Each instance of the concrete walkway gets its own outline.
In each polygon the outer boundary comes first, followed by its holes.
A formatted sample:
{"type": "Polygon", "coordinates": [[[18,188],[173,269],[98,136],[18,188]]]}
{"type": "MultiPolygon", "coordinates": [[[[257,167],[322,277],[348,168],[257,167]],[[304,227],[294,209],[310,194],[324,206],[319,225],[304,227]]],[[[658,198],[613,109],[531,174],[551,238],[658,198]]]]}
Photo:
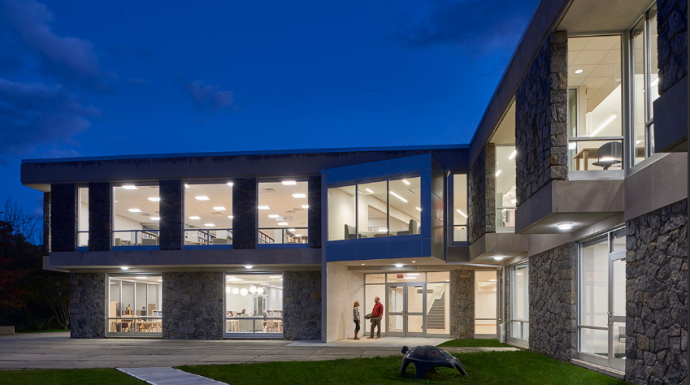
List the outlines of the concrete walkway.
{"type": "Polygon", "coordinates": [[[204,377],[168,367],[154,368],[125,368],[127,369],[118,368],[120,371],[145,382],[152,385],[219,385],[224,383],[204,377]]]}

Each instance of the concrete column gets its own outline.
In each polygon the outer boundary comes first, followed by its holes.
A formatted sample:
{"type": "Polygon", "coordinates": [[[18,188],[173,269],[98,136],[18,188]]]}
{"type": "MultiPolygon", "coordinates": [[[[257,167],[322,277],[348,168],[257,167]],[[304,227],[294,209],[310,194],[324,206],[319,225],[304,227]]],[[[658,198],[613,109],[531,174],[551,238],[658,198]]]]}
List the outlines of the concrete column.
{"type": "Polygon", "coordinates": [[[72,183],[64,184],[52,184],[51,189],[51,215],[50,231],[51,235],[51,251],[56,252],[76,251],[77,235],[77,191],[76,184],[72,183]]]}
{"type": "Polygon", "coordinates": [[[160,225],[160,250],[180,250],[183,244],[184,204],[184,187],[181,180],[161,180],[159,183],[159,196],[161,200],[159,201],[160,225]]]}
{"type": "Polygon", "coordinates": [[[482,151],[477,158],[471,168],[469,176],[468,210],[469,212],[469,242],[473,243],[486,233],[495,233],[496,229],[495,188],[495,176],[496,150],[494,144],[488,144],[482,151]]]}
{"type": "Polygon", "coordinates": [[[474,288],[475,282],[473,270],[451,270],[450,275],[451,307],[450,330],[451,338],[458,339],[473,339],[475,332],[475,325],[474,321],[475,315],[475,307],[474,288]]]}
{"type": "Polygon", "coordinates": [[[321,175],[309,177],[308,186],[308,226],[309,248],[321,248],[322,233],[321,226],[321,179],[321,175]]]}
{"type": "Polygon", "coordinates": [[[44,193],[43,210],[43,255],[48,256],[51,250],[50,248],[51,242],[51,193],[49,192],[44,193]]]}
{"type": "MultiPolygon", "coordinates": [[[[301,272],[287,271],[283,275],[283,334],[285,339],[290,340],[321,340],[322,305],[321,296],[322,290],[321,271],[305,271],[301,272]]],[[[343,304],[343,306],[351,306],[351,304],[343,304]]]]}
{"type": "Polygon", "coordinates": [[[112,224],[112,188],[109,182],[99,182],[95,183],[89,183],[89,240],[88,242],[90,251],[107,251],[111,250],[112,240],[111,236],[112,224]]]}
{"type": "Polygon", "coordinates": [[[105,309],[106,277],[106,273],[70,273],[70,320],[71,338],[105,338],[105,309]]]}
{"type": "Polygon", "coordinates": [[[257,182],[256,178],[242,178],[234,180],[233,191],[233,248],[238,249],[255,249],[257,244],[257,235],[258,231],[257,222],[257,211],[258,203],[257,182]]]}
{"type": "Polygon", "coordinates": [[[223,272],[162,272],[163,284],[163,299],[162,308],[163,312],[162,333],[162,339],[188,339],[217,340],[223,338],[224,330],[224,317],[225,313],[223,308],[224,286],[223,272]]]}

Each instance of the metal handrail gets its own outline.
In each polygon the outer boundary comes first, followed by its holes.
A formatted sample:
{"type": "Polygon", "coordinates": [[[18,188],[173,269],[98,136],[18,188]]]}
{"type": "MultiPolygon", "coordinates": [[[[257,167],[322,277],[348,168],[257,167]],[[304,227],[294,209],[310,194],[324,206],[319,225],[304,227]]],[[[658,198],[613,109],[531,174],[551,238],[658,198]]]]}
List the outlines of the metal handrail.
{"type": "MultiPolygon", "coordinates": [[[[288,227],[290,228],[282,227],[268,227],[264,228],[258,228],[259,233],[262,233],[273,240],[273,243],[267,243],[270,244],[277,244],[298,243],[303,243],[301,242],[286,242],[287,236],[289,229],[300,230],[308,230],[308,227],[288,227]],[[281,230],[281,240],[273,239],[270,235],[265,233],[264,231],[269,231],[272,230],[281,230]]],[[[297,237],[297,234],[293,234],[292,238],[300,238],[308,236],[306,235],[297,237]]]]}
{"type": "Polygon", "coordinates": [[[576,137],[568,138],[569,143],[570,142],[587,141],[607,141],[624,140],[624,136],[609,136],[603,137],[576,137]]]}
{"type": "MultiPolygon", "coordinates": [[[[184,229],[185,236],[187,232],[200,232],[206,234],[206,238],[202,240],[205,242],[197,242],[201,245],[214,245],[210,242],[211,240],[211,232],[222,231],[227,231],[230,235],[230,240],[232,240],[232,228],[218,228],[206,229],[194,228],[192,229],[184,229]]],[[[213,236],[214,240],[219,237],[213,236]]],[[[187,243],[186,236],[185,238],[185,244],[187,243]]],[[[231,242],[224,244],[233,244],[231,242]]]]}

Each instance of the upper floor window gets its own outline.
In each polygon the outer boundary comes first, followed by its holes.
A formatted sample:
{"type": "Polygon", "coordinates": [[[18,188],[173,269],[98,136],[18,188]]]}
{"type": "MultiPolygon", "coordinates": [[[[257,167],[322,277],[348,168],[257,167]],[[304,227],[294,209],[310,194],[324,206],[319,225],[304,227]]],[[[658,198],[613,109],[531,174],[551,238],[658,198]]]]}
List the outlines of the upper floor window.
{"type": "Polygon", "coordinates": [[[232,245],[232,239],[233,204],[232,195],[233,182],[205,184],[185,184],[184,215],[184,245],[232,245]]]}
{"type": "Polygon", "coordinates": [[[516,198],[516,168],[515,161],[516,151],[515,146],[496,146],[496,179],[495,183],[496,193],[496,232],[503,233],[514,232],[515,224],[516,198]]]}
{"type": "Polygon", "coordinates": [[[159,185],[124,184],[113,187],[113,246],[155,246],[159,244],[159,185]]]}
{"type": "Polygon", "coordinates": [[[634,165],[639,163],[654,153],[653,112],[653,103],[659,96],[658,84],[659,80],[658,69],[656,3],[643,15],[641,19],[633,28],[630,33],[632,72],[633,111],[632,116],[634,131],[634,146],[635,150],[634,165]]]}
{"type": "Polygon", "coordinates": [[[78,187],[78,226],[77,247],[88,247],[89,233],[89,192],[88,185],[83,185],[78,187]]]}
{"type": "Polygon", "coordinates": [[[258,184],[258,224],[259,228],[258,239],[258,244],[289,244],[308,243],[308,181],[283,180],[279,182],[262,182],[258,184]]]}
{"type": "Polygon", "coordinates": [[[568,92],[567,121],[569,169],[573,171],[584,170],[619,170],[623,168],[624,143],[623,138],[621,43],[621,35],[606,36],[576,37],[568,38],[568,92]]]}
{"type": "Polygon", "coordinates": [[[467,197],[467,174],[452,174],[453,196],[453,211],[452,215],[453,219],[453,242],[468,242],[468,220],[467,197]]]}

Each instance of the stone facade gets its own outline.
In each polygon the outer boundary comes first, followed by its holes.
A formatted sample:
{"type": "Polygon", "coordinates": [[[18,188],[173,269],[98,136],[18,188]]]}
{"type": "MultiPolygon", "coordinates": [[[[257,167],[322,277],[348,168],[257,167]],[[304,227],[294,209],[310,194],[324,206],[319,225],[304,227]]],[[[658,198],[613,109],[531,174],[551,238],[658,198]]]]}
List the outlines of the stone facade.
{"type": "Polygon", "coordinates": [[[51,189],[51,220],[50,224],[51,240],[51,251],[56,252],[76,251],[77,233],[77,189],[74,183],[67,184],[52,184],[51,189]]]}
{"type": "Polygon", "coordinates": [[[473,243],[486,233],[495,233],[496,229],[495,189],[495,169],[496,157],[495,146],[489,143],[481,152],[475,161],[471,168],[469,176],[468,212],[469,220],[469,242],[473,243]]]}
{"type": "Polygon", "coordinates": [[[160,250],[180,250],[183,244],[184,210],[183,204],[184,200],[184,187],[181,180],[161,180],[159,183],[159,195],[160,199],[159,204],[160,224],[160,250]]]}
{"type": "Polygon", "coordinates": [[[308,240],[310,248],[321,248],[322,241],[321,220],[321,175],[316,176],[310,176],[308,182],[308,240]]]}
{"type": "Polygon", "coordinates": [[[70,273],[70,320],[71,338],[105,338],[105,317],[106,273],[70,273]]]}
{"type": "Polygon", "coordinates": [[[473,270],[451,270],[450,275],[451,306],[450,325],[450,330],[451,338],[456,339],[473,339],[475,332],[475,306],[474,295],[475,275],[473,270]]]}
{"type": "Polygon", "coordinates": [[[112,240],[111,242],[112,206],[112,188],[109,182],[98,182],[89,184],[88,188],[89,192],[89,238],[88,243],[90,251],[107,251],[111,250],[112,240]]]}
{"type": "Polygon", "coordinates": [[[662,94],[673,86],[681,79],[686,76],[688,71],[687,32],[687,0],[659,0],[657,3],[657,23],[658,33],[657,42],[658,46],[659,88],[659,93],[662,94]]]}
{"type": "Polygon", "coordinates": [[[233,193],[233,248],[238,249],[255,249],[257,244],[257,235],[258,231],[257,222],[257,207],[258,203],[257,184],[256,178],[243,178],[234,180],[233,193]]]}
{"type": "Polygon", "coordinates": [[[561,361],[568,361],[576,357],[577,349],[577,334],[576,293],[577,247],[576,243],[568,243],[531,257],[529,261],[529,349],[561,361]]]}
{"type": "Polygon", "coordinates": [[[322,291],[321,278],[321,271],[307,271],[299,272],[287,271],[283,273],[283,335],[286,340],[321,340],[322,332],[322,327],[321,323],[322,317],[322,302],[321,295],[322,291]]]}
{"type": "Polygon", "coordinates": [[[51,193],[49,192],[44,193],[43,206],[43,255],[45,256],[49,255],[50,251],[51,239],[51,201],[51,193]]]}
{"type": "Polygon", "coordinates": [[[687,383],[687,301],[688,295],[687,276],[688,272],[687,255],[687,199],[628,221],[626,225],[626,241],[627,245],[626,260],[627,267],[626,272],[626,357],[625,380],[632,383],[669,384],[687,383]]]}
{"type": "Polygon", "coordinates": [[[207,340],[222,339],[224,332],[224,317],[223,302],[225,285],[222,272],[163,272],[162,276],[163,282],[163,301],[162,306],[163,312],[162,339],[196,339],[207,340]]]}
{"type": "Polygon", "coordinates": [[[541,47],[519,86],[515,96],[516,111],[515,124],[516,147],[517,153],[516,158],[517,206],[519,206],[553,180],[566,180],[568,175],[567,136],[567,31],[558,31],[549,36],[541,47]]]}

